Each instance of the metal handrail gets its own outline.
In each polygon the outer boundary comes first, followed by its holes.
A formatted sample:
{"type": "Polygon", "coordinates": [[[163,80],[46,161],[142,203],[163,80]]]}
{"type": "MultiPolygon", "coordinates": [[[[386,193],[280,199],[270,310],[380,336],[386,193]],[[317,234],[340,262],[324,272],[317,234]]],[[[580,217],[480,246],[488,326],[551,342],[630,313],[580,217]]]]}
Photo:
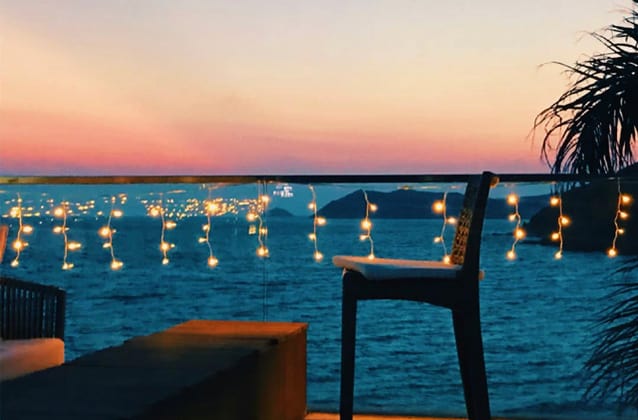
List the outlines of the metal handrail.
{"type": "MultiPolygon", "coordinates": [[[[0,176],[0,185],[32,185],[45,184],[49,185],[78,184],[96,185],[101,184],[196,184],[219,183],[238,184],[264,182],[282,182],[297,184],[315,183],[319,184],[338,183],[387,183],[400,182],[423,183],[465,183],[472,176],[477,174],[275,174],[271,175],[264,174],[260,175],[113,175],[84,176],[86,175],[52,176],[0,176]]],[[[638,174],[613,176],[593,175],[553,174],[529,173],[497,173],[501,182],[513,183],[586,182],[605,180],[612,180],[620,178],[634,181],[638,181],[638,174]]]]}

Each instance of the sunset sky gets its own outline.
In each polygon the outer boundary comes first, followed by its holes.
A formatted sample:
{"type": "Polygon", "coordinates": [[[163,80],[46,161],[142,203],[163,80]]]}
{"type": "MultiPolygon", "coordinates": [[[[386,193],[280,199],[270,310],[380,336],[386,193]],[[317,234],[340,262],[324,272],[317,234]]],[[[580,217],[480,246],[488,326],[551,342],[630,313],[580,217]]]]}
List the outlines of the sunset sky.
{"type": "Polygon", "coordinates": [[[570,63],[600,49],[585,33],[620,21],[630,0],[444,1],[417,0],[227,1],[203,0],[77,0],[41,1],[0,1],[0,175],[117,174],[435,173],[476,172],[486,169],[505,172],[547,172],[547,166],[539,160],[539,140],[532,142],[529,135],[535,115],[559,96],[568,82],[558,66],[538,66],[554,59],[570,63]]]}

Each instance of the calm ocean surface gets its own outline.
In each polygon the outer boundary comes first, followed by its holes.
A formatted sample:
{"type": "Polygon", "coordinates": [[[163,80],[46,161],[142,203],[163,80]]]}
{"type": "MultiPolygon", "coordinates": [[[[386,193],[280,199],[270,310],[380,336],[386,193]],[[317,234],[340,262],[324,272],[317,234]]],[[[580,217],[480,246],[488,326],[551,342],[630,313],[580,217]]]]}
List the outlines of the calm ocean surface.
{"type": "MultiPolygon", "coordinates": [[[[300,321],[308,323],[308,403],[310,410],[338,410],[340,333],[340,270],[331,265],[331,256],[338,254],[367,255],[369,246],[360,241],[358,220],[331,220],[318,230],[318,244],[326,259],[319,264],[312,261],[313,247],[307,236],[312,230],[312,219],[299,217],[268,219],[270,259],[261,260],[255,256],[257,238],[248,234],[248,223],[242,218],[213,218],[211,240],[220,265],[211,270],[205,265],[209,249],[196,241],[201,234],[202,218],[183,219],[175,230],[167,231],[167,240],[177,245],[170,253],[171,263],[163,267],[159,248],[160,227],[158,219],[127,217],[115,221],[114,251],[126,266],[119,272],[109,270],[110,256],[96,233],[102,222],[70,220],[69,238],[83,243],[83,249],[68,255],[75,269],[61,271],[63,240],[50,232],[51,222],[46,218],[35,230],[17,268],[8,266],[14,253],[9,249],[1,268],[3,274],[60,287],[68,291],[66,338],[66,360],[115,344],[133,336],[149,334],[190,319],[222,319],[300,321]]],[[[586,404],[581,400],[587,378],[582,367],[591,351],[593,336],[604,297],[614,279],[611,272],[622,264],[622,258],[611,260],[604,255],[566,252],[562,260],[553,260],[555,249],[524,242],[517,246],[519,258],[511,263],[503,257],[511,245],[513,225],[506,221],[486,220],[481,260],[486,276],[480,287],[485,351],[492,410],[498,416],[528,415],[534,418],[615,418],[616,407],[612,402],[586,404]]],[[[362,302],[359,312],[355,406],[358,411],[464,415],[465,411],[449,311],[415,302],[362,302]]],[[[372,220],[376,255],[383,257],[441,259],[442,249],[431,241],[442,226],[438,220],[372,220]]],[[[638,418],[634,411],[622,418],[638,418]]]]}

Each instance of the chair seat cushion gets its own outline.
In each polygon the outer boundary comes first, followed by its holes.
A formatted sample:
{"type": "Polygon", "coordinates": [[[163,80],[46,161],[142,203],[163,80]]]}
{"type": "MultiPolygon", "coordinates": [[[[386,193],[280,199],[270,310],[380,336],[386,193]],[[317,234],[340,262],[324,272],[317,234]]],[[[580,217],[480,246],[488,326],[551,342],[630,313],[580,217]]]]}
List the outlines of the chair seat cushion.
{"type": "Polygon", "coordinates": [[[450,264],[440,261],[395,259],[377,258],[371,259],[367,257],[355,256],[333,256],[333,264],[339,267],[358,272],[370,280],[383,280],[397,278],[447,278],[452,279],[456,277],[461,270],[461,265],[450,264]]]}
{"type": "Polygon", "coordinates": [[[0,382],[11,379],[37,371],[60,365],[64,362],[64,343],[61,339],[55,338],[36,338],[30,339],[0,340],[0,382]]]}

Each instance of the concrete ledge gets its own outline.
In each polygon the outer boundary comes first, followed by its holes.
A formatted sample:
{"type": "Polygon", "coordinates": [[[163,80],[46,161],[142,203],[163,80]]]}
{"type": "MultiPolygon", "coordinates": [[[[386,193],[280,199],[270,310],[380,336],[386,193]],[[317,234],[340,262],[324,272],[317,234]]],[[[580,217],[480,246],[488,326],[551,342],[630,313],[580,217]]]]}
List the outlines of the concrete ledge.
{"type": "Polygon", "coordinates": [[[2,383],[0,391],[0,419],[105,419],[124,418],[147,419],[235,419],[302,420],[306,411],[306,324],[223,321],[190,321],[159,333],[132,339],[119,346],[95,352],[58,367],[2,383]]]}

